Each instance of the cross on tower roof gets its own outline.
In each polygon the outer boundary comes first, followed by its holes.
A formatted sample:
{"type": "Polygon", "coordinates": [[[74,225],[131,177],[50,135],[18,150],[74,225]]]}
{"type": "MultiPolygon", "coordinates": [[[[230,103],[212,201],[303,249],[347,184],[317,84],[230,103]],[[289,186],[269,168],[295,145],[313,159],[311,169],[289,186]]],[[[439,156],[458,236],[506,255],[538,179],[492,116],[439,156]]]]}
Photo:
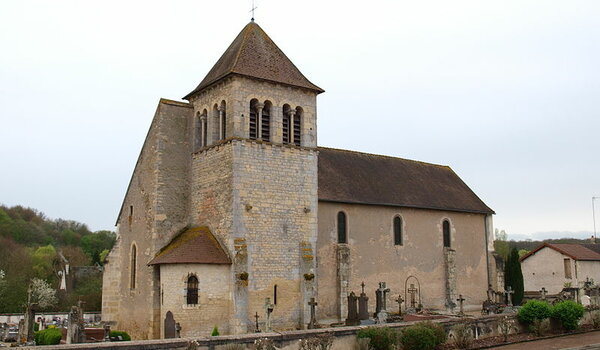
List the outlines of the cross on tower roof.
{"type": "Polygon", "coordinates": [[[255,9],[257,9],[257,8],[254,4],[254,0],[252,0],[252,6],[251,11],[248,11],[252,13],[251,21],[254,22],[254,17],[255,9]]]}

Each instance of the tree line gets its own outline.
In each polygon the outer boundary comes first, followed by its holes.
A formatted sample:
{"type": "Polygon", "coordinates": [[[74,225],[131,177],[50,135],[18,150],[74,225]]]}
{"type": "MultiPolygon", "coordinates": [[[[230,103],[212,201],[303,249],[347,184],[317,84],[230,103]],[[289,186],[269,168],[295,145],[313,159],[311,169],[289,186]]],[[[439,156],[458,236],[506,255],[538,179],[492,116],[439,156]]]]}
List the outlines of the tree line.
{"type": "MultiPolygon", "coordinates": [[[[27,300],[27,289],[34,278],[41,279],[49,283],[52,287],[57,288],[60,281],[58,274],[61,259],[59,253],[64,256],[72,267],[96,265],[102,265],[106,256],[116,241],[116,233],[109,231],[100,231],[92,232],[87,225],[72,220],[50,219],[38,210],[21,206],[8,207],[0,205],[0,313],[22,312],[27,300]]],[[[78,280],[74,291],[68,295],[59,293],[59,302],[44,311],[68,311],[71,305],[80,299],[86,302],[86,310],[100,310],[102,281],[100,276],[89,276],[78,280]]]]}

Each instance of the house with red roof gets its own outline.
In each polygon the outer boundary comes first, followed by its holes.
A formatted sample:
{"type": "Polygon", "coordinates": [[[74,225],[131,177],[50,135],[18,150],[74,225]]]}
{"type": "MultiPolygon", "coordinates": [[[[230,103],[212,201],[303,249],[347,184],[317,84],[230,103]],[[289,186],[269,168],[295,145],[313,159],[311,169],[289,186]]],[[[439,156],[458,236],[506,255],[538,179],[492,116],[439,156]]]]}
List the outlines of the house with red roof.
{"type": "Polygon", "coordinates": [[[600,281],[600,244],[564,244],[544,243],[532,251],[525,255],[520,259],[524,282],[524,287],[525,291],[538,291],[545,288],[548,293],[555,294],[559,292],[565,287],[582,287],[586,281],[600,281]]]}

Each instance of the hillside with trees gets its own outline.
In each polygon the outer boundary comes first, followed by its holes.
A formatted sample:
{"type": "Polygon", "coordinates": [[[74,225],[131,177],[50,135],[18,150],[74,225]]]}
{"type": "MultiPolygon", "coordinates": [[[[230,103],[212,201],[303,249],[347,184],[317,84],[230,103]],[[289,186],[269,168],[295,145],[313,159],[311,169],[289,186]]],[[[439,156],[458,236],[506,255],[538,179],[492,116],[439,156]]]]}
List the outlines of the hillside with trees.
{"type": "MultiPolygon", "coordinates": [[[[58,269],[63,256],[71,267],[88,266],[102,266],[104,259],[116,241],[116,233],[109,231],[90,231],[87,225],[71,220],[49,219],[41,211],[21,206],[8,207],[0,205],[0,313],[22,312],[27,299],[27,289],[32,279],[38,278],[47,282],[54,288],[58,288],[60,281],[58,269]]],[[[102,285],[101,274],[81,278],[70,293],[58,293],[59,302],[43,311],[66,311],[79,299],[86,301],[86,310],[100,310],[102,285]]]]}

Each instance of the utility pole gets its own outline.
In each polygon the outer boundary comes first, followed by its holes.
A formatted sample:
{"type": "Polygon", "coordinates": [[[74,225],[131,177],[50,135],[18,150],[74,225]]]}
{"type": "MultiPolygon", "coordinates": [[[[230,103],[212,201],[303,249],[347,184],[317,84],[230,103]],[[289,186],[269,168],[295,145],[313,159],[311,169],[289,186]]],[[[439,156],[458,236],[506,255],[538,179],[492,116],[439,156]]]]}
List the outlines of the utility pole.
{"type": "Polygon", "coordinates": [[[594,197],[593,195],[592,200],[593,217],[594,237],[594,242],[596,239],[596,228],[595,211],[595,207],[594,202],[595,200],[600,198],[600,197],[594,197]]]}

